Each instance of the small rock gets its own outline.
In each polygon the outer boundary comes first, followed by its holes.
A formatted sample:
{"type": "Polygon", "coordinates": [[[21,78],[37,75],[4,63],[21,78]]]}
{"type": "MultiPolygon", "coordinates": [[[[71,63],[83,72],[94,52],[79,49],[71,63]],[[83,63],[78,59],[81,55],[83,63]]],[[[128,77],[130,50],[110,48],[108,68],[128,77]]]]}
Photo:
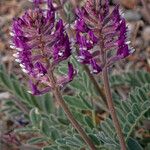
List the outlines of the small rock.
{"type": "Polygon", "coordinates": [[[135,47],[140,48],[142,48],[144,43],[143,44],[142,38],[138,37],[139,38],[136,38],[134,45],[135,43],[135,47]]]}
{"type": "Polygon", "coordinates": [[[142,38],[143,36],[144,41],[149,42],[150,42],[150,26],[146,26],[148,27],[145,27],[142,33],[142,38]]]}
{"type": "Polygon", "coordinates": [[[129,10],[127,11],[126,11],[124,15],[125,15],[125,18],[129,21],[137,21],[141,19],[142,17],[140,13],[136,11],[129,10]]]}
{"type": "Polygon", "coordinates": [[[143,121],[144,125],[144,128],[148,130],[150,130],[150,120],[145,120],[143,121]]]}
{"type": "Polygon", "coordinates": [[[10,98],[10,96],[9,92],[2,92],[4,93],[0,93],[0,100],[2,100],[10,98]]]}
{"type": "Polygon", "coordinates": [[[121,4],[125,7],[129,9],[131,9],[135,8],[137,4],[137,0],[120,0],[121,4]]]}

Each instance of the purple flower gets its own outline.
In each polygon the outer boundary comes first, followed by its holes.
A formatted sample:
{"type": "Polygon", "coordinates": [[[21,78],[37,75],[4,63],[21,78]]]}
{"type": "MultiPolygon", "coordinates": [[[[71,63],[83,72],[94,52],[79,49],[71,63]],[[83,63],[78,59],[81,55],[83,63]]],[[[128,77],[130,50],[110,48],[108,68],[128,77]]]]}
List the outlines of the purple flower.
{"type": "MultiPolygon", "coordinates": [[[[16,49],[18,53],[14,54],[14,55],[22,68],[23,71],[29,75],[30,81],[30,87],[34,95],[43,94],[51,90],[51,86],[49,82],[49,72],[54,70],[59,63],[63,61],[68,59],[71,54],[70,44],[69,39],[64,27],[63,22],[60,18],[56,22],[55,15],[55,8],[52,3],[52,0],[47,0],[48,9],[42,9],[40,4],[46,1],[34,0],[34,8],[31,10],[27,10],[20,18],[14,19],[12,27],[12,33],[11,31],[12,39],[12,43],[11,47],[16,49]]],[[[75,70],[74,72],[73,67],[69,62],[68,75],[64,76],[65,81],[60,81],[58,77],[58,83],[61,87],[63,86],[72,80],[75,74],[75,70]]]]}
{"type": "Polygon", "coordinates": [[[97,5],[94,0],[88,0],[85,5],[85,6],[79,9],[79,7],[76,12],[77,15],[77,19],[75,23],[76,35],[76,42],[79,47],[79,61],[82,63],[86,64],[90,64],[91,68],[92,68],[92,72],[96,74],[102,71],[104,65],[110,65],[115,62],[128,56],[132,53],[133,53],[133,49],[129,47],[129,43],[130,43],[127,39],[127,29],[126,22],[119,8],[118,4],[111,13],[109,10],[109,1],[107,0],[99,0],[97,5]],[[103,55],[102,49],[106,52],[107,60],[106,64],[103,63],[101,59],[102,59],[101,55],[103,55]]]}
{"type": "Polygon", "coordinates": [[[61,87],[62,87],[67,83],[73,80],[74,77],[77,73],[76,69],[75,71],[72,64],[68,62],[68,75],[67,76],[65,75],[58,79],[58,82],[61,87]]]}

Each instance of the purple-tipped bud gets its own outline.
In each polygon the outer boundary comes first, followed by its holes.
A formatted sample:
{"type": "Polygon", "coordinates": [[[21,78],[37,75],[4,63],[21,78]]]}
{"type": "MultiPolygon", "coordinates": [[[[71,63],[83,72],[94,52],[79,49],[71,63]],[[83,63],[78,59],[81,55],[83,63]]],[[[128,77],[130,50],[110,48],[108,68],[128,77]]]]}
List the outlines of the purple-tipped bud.
{"type": "Polygon", "coordinates": [[[72,64],[70,63],[68,63],[68,74],[63,76],[60,78],[58,80],[59,85],[62,87],[69,82],[71,82],[76,74],[77,74],[76,70],[74,69],[72,64]]]}
{"type": "Polygon", "coordinates": [[[80,9],[77,9],[76,14],[77,12],[77,19],[75,24],[76,32],[76,43],[79,47],[79,61],[82,63],[86,64],[90,64],[93,73],[98,73],[103,70],[102,69],[104,65],[109,65],[113,63],[130,55],[133,51],[129,46],[129,42],[127,42],[127,29],[126,22],[124,18],[119,10],[119,6],[117,5],[111,13],[109,10],[109,1],[107,0],[100,0],[96,2],[95,0],[88,0],[85,5],[85,6],[80,9]],[[103,64],[101,55],[103,55],[102,48],[107,54],[107,58],[108,62],[105,63],[107,64],[103,64]]]}
{"type": "MultiPolygon", "coordinates": [[[[12,43],[11,47],[19,51],[14,55],[22,68],[22,70],[28,74],[31,80],[30,82],[30,86],[33,94],[37,95],[42,94],[48,92],[52,88],[49,83],[48,72],[53,71],[60,62],[68,59],[71,54],[71,51],[69,39],[64,27],[63,22],[60,18],[56,22],[55,15],[55,9],[52,3],[52,0],[33,0],[34,4],[34,8],[31,10],[27,10],[19,19],[14,19],[11,32],[12,38],[12,43]],[[40,4],[47,2],[47,9],[42,9],[40,4]]],[[[65,83],[67,83],[73,79],[74,74],[66,75],[68,79],[61,84],[58,78],[58,84],[63,87],[65,83]]],[[[68,68],[69,72],[70,72],[70,67],[68,68]]]]}

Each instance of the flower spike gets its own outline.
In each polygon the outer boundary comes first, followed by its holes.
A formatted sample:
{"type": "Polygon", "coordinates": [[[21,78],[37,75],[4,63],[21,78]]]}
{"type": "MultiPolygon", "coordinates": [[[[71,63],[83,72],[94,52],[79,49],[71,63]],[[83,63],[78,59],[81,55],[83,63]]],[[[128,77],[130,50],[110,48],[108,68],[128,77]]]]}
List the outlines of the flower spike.
{"type": "MultiPolygon", "coordinates": [[[[70,42],[67,34],[64,27],[62,19],[55,20],[55,8],[53,5],[52,0],[33,0],[34,6],[33,10],[27,10],[20,18],[14,19],[11,32],[12,38],[12,43],[11,47],[16,49],[18,51],[14,55],[22,68],[23,71],[29,75],[30,80],[30,85],[33,95],[39,95],[45,93],[51,90],[52,86],[49,84],[49,72],[54,70],[59,63],[69,58],[71,54],[70,42]],[[47,9],[42,9],[42,6],[40,4],[47,2],[47,9]]],[[[64,77],[66,80],[61,83],[59,82],[61,77],[58,78],[58,84],[62,87],[73,79],[74,75],[72,72],[74,67],[70,64],[68,70],[69,74],[64,77]]]]}
{"type": "Polygon", "coordinates": [[[109,10],[109,1],[107,0],[99,0],[97,5],[96,3],[95,5],[95,0],[88,0],[85,5],[85,6],[79,9],[79,7],[76,12],[77,16],[77,19],[75,24],[76,34],[76,43],[78,46],[80,51],[79,52],[79,61],[84,64],[89,64],[92,69],[92,72],[97,74],[97,73],[101,72],[104,66],[102,65],[110,65],[117,61],[126,57],[133,53],[133,49],[131,49],[129,45],[130,43],[127,38],[127,27],[126,22],[122,14],[119,10],[119,5],[116,5],[113,11],[111,13],[109,10]],[[103,64],[102,60],[101,60],[103,53],[98,45],[102,45],[104,50],[107,52],[107,58],[108,62],[105,63],[107,64],[103,64]],[[99,53],[98,54],[97,49],[99,49],[99,53]]]}

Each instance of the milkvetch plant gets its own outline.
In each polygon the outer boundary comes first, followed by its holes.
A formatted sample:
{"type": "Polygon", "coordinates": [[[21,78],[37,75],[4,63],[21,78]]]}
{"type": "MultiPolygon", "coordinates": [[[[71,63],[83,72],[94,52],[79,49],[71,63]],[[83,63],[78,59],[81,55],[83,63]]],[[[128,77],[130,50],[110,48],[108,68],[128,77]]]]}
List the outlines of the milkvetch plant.
{"type": "MultiPolygon", "coordinates": [[[[41,95],[51,91],[59,104],[64,110],[68,118],[74,127],[92,150],[96,150],[96,148],[92,141],[80,125],[75,119],[68,107],[64,101],[60,90],[66,85],[73,80],[77,73],[69,59],[72,54],[71,40],[70,40],[66,30],[66,25],[62,19],[56,17],[58,7],[54,7],[52,0],[43,1],[41,0],[34,0],[34,8],[26,11],[21,17],[14,19],[11,32],[12,38],[12,43],[11,48],[18,50],[14,55],[19,63],[23,71],[28,74],[30,87],[32,95],[41,95]],[[56,71],[61,62],[66,61],[68,62],[68,74],[61,76],[56,75],[56,71]],[[42,8],[41,4],[46,3],[47,7],[46,9],[42,8]]],[[[77,56],[80,63],[88,65],[91,71],[91,77],[94,74],[102,73],[104,83],[105,93],[109,110],[119,139],[121,149],[126,150],[126,145],[123,133],[117,117],[112,99],[112,97],[108,79],[108,68],[116,62],[132,54],[134,50],[130,47],[130,43],[127,36],[128,29],[122,13],[119,9],[119,5],[116,5],[114,9],[110,12],[109,0],[90,0],[81,8],[76,8],[76,20],[74,24],[76,37],[75,44],[79,50],[77,56]]]]}
{"type": "Polygon", "coordinates": [[[114,8],[112,12],[109,12],[110,7],[109,6],[109,1],[107,0],[102,0],[98,1],[92,0],[86,2],[85,6],[80,9],[77,10],[77,20],[75,24],[76,32],[76,42],[79,47],[79,60],[80,62],[85,64],[89,64],[91,68],[91,72],[96,74],[102,71],[102,73],[107,102],[110,113],[117,133],[119,138],[120,145],[122,150],[126,150],[126,145],[123,133],[116,114],[113,102],[109,83],[108,74],[108,68],[115,62],[128,56],[133,53],[134,50],[128,46],[130,43],[127,38],[127,29],[126,22],[123,16],[119,10],[119,6],[118,5],[114,8]]]}
{"type": "Polygon", "coordinates": [[[30,80],[31,92],[35,95],[43,94],[46,92],[52,91],[56,99],[60,105],[64,110],[70,121],[80,134],[87,143],[92,150],[96,149],[94,145],[90,139],[75,119],[65,103],[63,99],[60,91],[61,87],[72,80],[76,72],[73,68],[73,65],[68,61],[68,75],[59,78],[54,75],[54,70],[59,63],[64,60],[68,59],[71,54],[70,44],[68,36],[64,28],[63,22],[60,18],[57,22],[55,16],[55,8],[54,8],[51,0],[47,0],[47,5],[48,7],[46,11],[39,6],[42,1],[36,0],[34,2],[35,6],[33,10],[27,10],[23,16],[19,18],[14,20],[12,28],[12,41],[13,43],[11,47],[15,47],[18,51],[15,55],[16,61],[20,62],[20,66],[22,67],[24,72],[28,73],[30,80]]]}

